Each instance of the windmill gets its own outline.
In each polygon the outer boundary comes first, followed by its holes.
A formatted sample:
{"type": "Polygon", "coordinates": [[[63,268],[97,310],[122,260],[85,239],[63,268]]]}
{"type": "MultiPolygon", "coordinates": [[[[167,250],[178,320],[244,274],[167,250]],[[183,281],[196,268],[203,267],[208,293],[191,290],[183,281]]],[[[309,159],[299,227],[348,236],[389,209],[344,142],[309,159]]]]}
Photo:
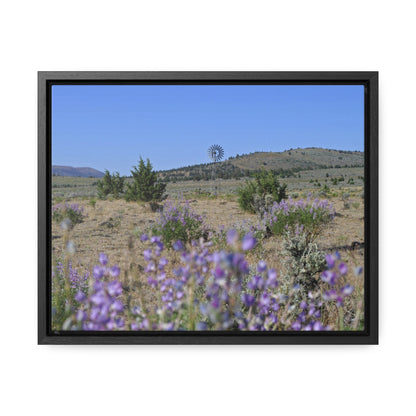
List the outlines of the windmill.
{"type": "Polygon", "coordinates": [[[211,176],[213,181],[215,180],[215,163],[220,161],[222,160],[224,156],[224,152],[223,148],[219,145],[214,144],[216,145],[211,145],[208,149],[208,155],[210,159],[213,163],[212,164],[212,172],[211,176]]]}

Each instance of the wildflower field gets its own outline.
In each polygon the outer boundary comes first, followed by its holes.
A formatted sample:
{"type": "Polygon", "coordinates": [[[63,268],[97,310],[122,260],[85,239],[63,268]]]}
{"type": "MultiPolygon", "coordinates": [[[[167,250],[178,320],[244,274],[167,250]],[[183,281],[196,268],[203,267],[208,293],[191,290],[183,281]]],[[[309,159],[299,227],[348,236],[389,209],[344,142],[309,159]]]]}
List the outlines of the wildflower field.
{"type": "MultiPolygon", "coordinates": [[[[314,186],[318,180],[324,184],[325,170],[319,179],[304,178],[302,183],[291,181],[283,199],[269,203],[266,198],[256,200],[265,203],[254,211],[242,210],[237,191],[244,181],[228,180],[219,181],[215,194],[207,181],[205,191],[192,182],[167,184],[166,198],[155,202],[140,202],[111,197],[97,198],[97,179],[54,177],[52,209],[52,329],[56,331],[69,330],[107,330],[129,331],[152,330],[316,331],[339,330],[362,330],[364,323],[364,210],[363,187],[355,182],[339,184],[329,181],[325,189],[314,186]]],[[[353,168],[357,177],[361,172],[353,168]]]]}

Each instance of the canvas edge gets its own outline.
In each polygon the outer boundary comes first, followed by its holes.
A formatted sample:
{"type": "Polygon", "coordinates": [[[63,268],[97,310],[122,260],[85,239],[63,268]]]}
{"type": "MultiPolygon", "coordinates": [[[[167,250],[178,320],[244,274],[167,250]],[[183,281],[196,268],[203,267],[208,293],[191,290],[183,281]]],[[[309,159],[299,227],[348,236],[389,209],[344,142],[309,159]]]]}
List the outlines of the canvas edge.
{"type": "Polygon", "coordinates": [[[310,345],[315,344],[378,344],[378,284],[378,122],[378,71],[362,71],[266,72],[220,71],[198,72],[142,71],[138,72],[130,71],[38,71],[38,341],[39,345],[77,344],[81,345],[150,344],[252,344],[310,345]],[[286,82],[303,84],[324,83],[362,83],[368,87],[368,96],[366,100],[366,132],[365,136],[366,166],[365,179],[366,187],[366,212],[365,219],[367,295],[366,314],[368,318],[365,331],[359,333],[309,334],[296,333],[292,334],[270,334],[266,336],[258,334],[208,334],[174,334],[102,335],[51,335],[48,330],[49,315],[47,311],[48,295],[48,272],[50,261],[48,256],[50,244],[48,240],[50,197],[50,132],[48,128],[48,114],[49,110],[48,89],[52,82],[66,82],[125,82],[130,81],[147,82],[151,81],[190,82],[201,81],[209,83],[220,81],[225,83],[258,81],[259,82],[286,82]]]}

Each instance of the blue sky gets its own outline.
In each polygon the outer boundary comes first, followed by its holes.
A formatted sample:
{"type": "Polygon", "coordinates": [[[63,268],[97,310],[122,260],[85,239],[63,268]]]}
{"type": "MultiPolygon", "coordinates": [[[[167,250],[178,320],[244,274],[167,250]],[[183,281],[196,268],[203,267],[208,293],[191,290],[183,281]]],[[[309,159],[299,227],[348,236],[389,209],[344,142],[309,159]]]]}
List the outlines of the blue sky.
{"type": "Polygon", "coordinates": [[[66,165],[78,167],[91,167],[101,170],[119,171],[123,175],[129,174],[132,166],[137,164],[140,154],[144,159],[149,158],[155,169],[159,170],[209,162],[206,149],[213,144],[220,144],[224,149],[226,157],[258,151],[282,151],[290,148],[321,147],[342,150],[364,150],[364,86],[247,85],[53,85],[52,90],[52,164],[57,165],[66,165]]]}

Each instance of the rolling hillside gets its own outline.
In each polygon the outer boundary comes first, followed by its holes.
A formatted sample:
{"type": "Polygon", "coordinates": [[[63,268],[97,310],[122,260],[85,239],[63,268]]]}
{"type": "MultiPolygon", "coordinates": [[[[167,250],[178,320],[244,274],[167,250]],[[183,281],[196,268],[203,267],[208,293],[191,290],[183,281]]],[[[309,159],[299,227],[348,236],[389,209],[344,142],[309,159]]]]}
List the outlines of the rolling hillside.
{"type": "MultiPolygon", "coordinates": [[[[357,151],[346,151],[316,148],[306,148],[304,149],[292,149],[282,152],[259,152],[243,155],[237,155],[226,160],[215,164],[215,177],[225,179],[240,178],[251,174],[262,169],[271,170],[279,174],[283,177],[293,177],[299,172],[308,170],[340,168],[345,167],[360,167],[364,166],[364,153],[357,151]]],[[[211,179],[213,164],[203,164],[184,167],[159,172],[160,178],[166,181],[197,180],[207,180],[211,179]]]]}
{"type": "Polygon", "coordinates": [[[56,176],[73,177],[85,177],[100,178],[104,176],[104,173],[93,168],[87,167],[78,167],[64,166],[52,165],[52,175],[56,176]]]}

